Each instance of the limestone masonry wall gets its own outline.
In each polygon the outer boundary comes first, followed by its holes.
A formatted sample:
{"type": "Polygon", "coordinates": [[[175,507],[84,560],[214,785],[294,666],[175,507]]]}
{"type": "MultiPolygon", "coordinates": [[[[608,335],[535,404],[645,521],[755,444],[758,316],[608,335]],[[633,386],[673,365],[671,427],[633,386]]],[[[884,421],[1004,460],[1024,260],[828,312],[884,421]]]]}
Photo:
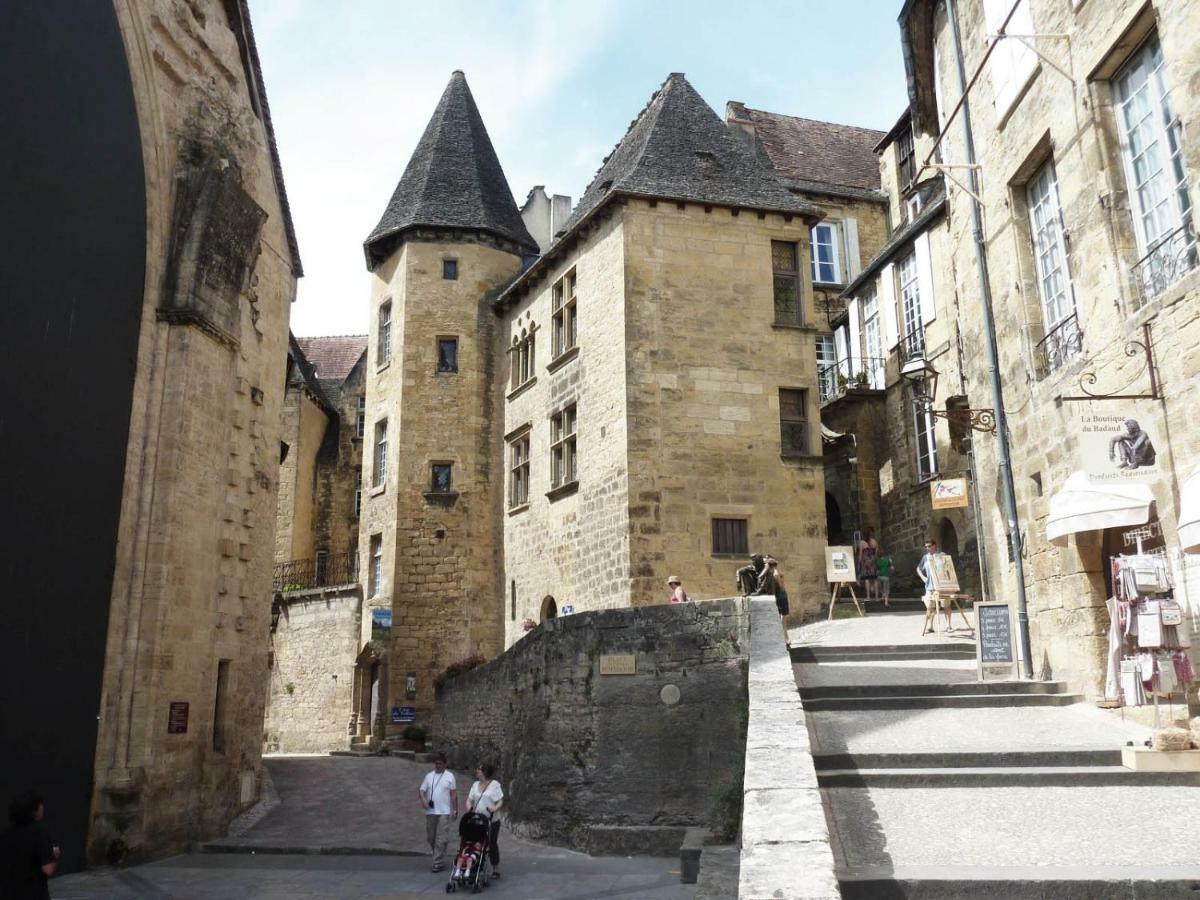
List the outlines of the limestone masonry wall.
{"type": "Polygon", "coordinates": [[[547,621],[489,664],[450,680],[438,692],[433,727],[434,748],[447,750],[453,766],[469,770],[482,759],[495,760],[508,798],[510,819],[516,828],[532,837],[583,849],[620,848],[622,834],[649,842],[655,828],[709,824],[715,796],[725,789],[740,789],[743,763],[749,629],[748,600],[728,599],[699,603],[634,607],[577,614],[547,621]],[[601,674],[602,660],[617,653],[633,656],[635,675],[601,674]]]}

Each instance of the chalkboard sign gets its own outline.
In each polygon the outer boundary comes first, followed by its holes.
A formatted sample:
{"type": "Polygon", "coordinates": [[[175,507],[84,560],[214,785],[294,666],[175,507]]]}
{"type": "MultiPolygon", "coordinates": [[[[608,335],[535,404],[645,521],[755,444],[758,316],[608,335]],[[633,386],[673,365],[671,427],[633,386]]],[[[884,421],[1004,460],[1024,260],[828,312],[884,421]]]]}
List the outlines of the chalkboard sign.
{"type": "Polygon", "coordinates": [[[1012,639],[1011,612],[1008,602],[975,603],[975,611],[977,619],[976,639],[977,643],[977,658],[980,680],[1016,678],[1014,648],[1012,639]]]}

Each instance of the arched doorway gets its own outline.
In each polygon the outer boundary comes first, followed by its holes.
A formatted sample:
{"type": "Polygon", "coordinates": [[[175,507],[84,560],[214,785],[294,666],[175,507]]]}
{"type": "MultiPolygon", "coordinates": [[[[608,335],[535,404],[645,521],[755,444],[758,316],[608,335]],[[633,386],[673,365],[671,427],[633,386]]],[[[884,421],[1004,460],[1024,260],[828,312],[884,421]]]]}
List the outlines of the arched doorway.
{"type": "Polygon", "coordinates": [[[836,545],[842,543],[842,518],[840,508],[837,501],[831,493],[825,492],[826,512],[826,524],[827,544],[836,545]]]}
{"type": "Polygon", "coordinates": [[[944,519],[941,524],[938,541],[941,552],[948,554],[958,563],[960,555],[959,542],[957,532],[952,522],[948,519],[944,519]]]}
{"type": "Polygon", "coordinates": [[[556,618],[558,614],[558,609],[556,601],[552,596],[546,596],[542,602],[540,617],[540,623],[543,623],[550,619],[556,618]]]}

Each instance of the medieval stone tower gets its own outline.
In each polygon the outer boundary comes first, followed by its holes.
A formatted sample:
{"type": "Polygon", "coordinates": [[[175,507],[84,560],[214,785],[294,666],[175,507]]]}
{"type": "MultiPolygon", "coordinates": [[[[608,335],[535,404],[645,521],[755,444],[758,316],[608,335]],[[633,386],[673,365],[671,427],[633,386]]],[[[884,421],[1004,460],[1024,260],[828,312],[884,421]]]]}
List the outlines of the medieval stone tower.
{"type": "Polygon", "coordinates": [[[434,676],[452,662],[474,653],[492,656],[503,647],[499,581],[502,472],[492,471],[502,439],[492,369],[495,320],[489,301],[521,271],[523,258],[538,251],[523,222],[462,71],[452,76],[379,223],[364,243],[372,284],[367,379],[368,412],[364,430],[363,491],[359,546],[366,618],[391,612],[392,638],[382,646],[368,646],[360,684],[362,712],[351,726],[360,735],[382,735],[391,706],[432,707],[434,676]]]}

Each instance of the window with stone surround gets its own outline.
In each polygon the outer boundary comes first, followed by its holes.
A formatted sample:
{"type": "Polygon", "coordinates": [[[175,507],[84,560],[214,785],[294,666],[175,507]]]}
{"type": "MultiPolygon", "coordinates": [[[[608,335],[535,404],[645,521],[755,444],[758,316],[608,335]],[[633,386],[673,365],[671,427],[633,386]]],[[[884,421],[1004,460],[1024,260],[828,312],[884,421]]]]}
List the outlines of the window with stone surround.
{"type": "Polygon", "coordinates": [[[458,276],[458,261],[453,259],[443,259],[443,279],[448,280],[457,280],[458,276]]]}
{"type": "Polygon", "coordinates": [[[356,430],[355,434],[356,438],[362,440],[365,436],[366,410],[366,401],[365,396],[361,396],[357,398],[356,413],[357,411],[356,426],[356,430]]]}
{"type": "Polygon", "coordinates": [[[901,337],[905,359],[923,358],[925,349],[918,270],[915,252],[902,259],[897,267],[900,289],[903,333],[901,337]]]}
{"type": "Polygon", "coordinates": [[[388,421],[384,419],[375,424],[374,454],[372,487],[381,487],[386,483],[387,467],[387,437],[388,421]]]}
{"type": "Polygon", "coordinates": [[[1035,273],[1041,308],[1044,336],[1038,345],[1038,366],[1040,374],[1048,374],[1079,354],[1082,348],[1067,257],[1063,221],[1053,160],[1047,160],[1030,180],[1025,189],[1035,273]]]}
{"type": "Polygon", "coordinates": [[[441,374],[452,374],[458,372],[458,339],[454,337],[438,337],[437,342],[437,356],[436,373],[441,374]]]}
{"type": "Polygon", "coordinates": [[[536,329],[531,326],[528,330],[523,329],[519,336],[514,336],[512,346],[510,350],[510,364],[511,370],[510,389],[514,390],[530,381],[534,377],[535,367],[536,329]]]}
{"type": "Polygon", "coordinates": [[[215,696],[212,743],[212,748],[215,752],[224,753],[226,749],[226,743],[228,711],[228,701],[231,660],[224,659],[218,661],[216,677],[216,692],[215,696]]]}
{"type": "Polygon", "coordinates": [[[530,468],[530,435],[528,431],[510,442],[510,478],[509,507],[513,509],[525,506],[529,500],[530,468]]]}
{"type": "Polygon", "coordinates": [[[717,556],[723,556],[727,555],[744,557],[749,554],[748,533],[748,521],[743,518],[712,518],[712,555],[717,556]]]}
{"type": "Polygon", "coordinates": [[[382,582],[382,534],[371,535],[369,545],[370,555],[368,594],[371,598],[379,596],[382,582]]]}
{"type": "Polygon", "coordinates": [[[772,240],[771,245],[774,286],[774,308],[776,324],[797,325],[803,324],[802,294],[798,261],[798,247],[796,242],[778,241],[772,240]]]}
{"type": "Polygon", "coordinates": [[[431,463],[431,493],[448,494],[453,492],[452,479],[452,464],[448,463],[431,463]]]}
{"type": "Polygon", "coordinates": [[[895,143],[896,150],[898,179],[901,190],[906,189],[911,184],[915,177],[916,166],[914,138],[911,127],[902,130],[895,143]]]}
{"type": "Polygon", "coordinates": [[[573,404],[551,417],[551,483],[552,489],[577,481],[577,407],[573,404]]]}
{"type": "Polygon", "coordinates": [[[779,388],[779,398],[781,441],[781,452],[783,456],[810,456],[809,422],[807,412],[808,391],[804,389],[791,389],[779,388]]]}
{"type": "Polygon", "coordinates": [[[390,300],[380,306],[378,316],[377,365],[382,365],[390,362],[392,354],[392,304],[390,300]]]}
{"type": "Polygon", "coordinates": [[[836,224],[827,222],[813,226],[810,232],[811,242],[811,259],[812,279],[813,283],[830,284],[841,283],[841,268],[838,250],[839,232],[836,224]]]}
{"type": "Polygon", "coordinates": [[[1123,66],[1113,79],[1113,91],[1121,139],[1121,154],[1126,175],[1140,259],[1133,269],[1142,302],[1158,294],[1200,263],[1194,226],[1188,175],[1184,159],[1182,122],[1173,109],[1159,37],[1153,33],[1123,66]]]}
{"type": "Polygon", "coordinates": [[[918,403],[914,402],[914,438],[918,476],[918,480],[924,481],[936,476],[938,472],[938,464],[936,447],[935,418],[930,410],[918,403]]]}
{"type": "Polygon", "coordinates": [[[552,359],[560,356],[577,345],[577,324],[576,271],[572,269],[552,287],[552,359]]]}

